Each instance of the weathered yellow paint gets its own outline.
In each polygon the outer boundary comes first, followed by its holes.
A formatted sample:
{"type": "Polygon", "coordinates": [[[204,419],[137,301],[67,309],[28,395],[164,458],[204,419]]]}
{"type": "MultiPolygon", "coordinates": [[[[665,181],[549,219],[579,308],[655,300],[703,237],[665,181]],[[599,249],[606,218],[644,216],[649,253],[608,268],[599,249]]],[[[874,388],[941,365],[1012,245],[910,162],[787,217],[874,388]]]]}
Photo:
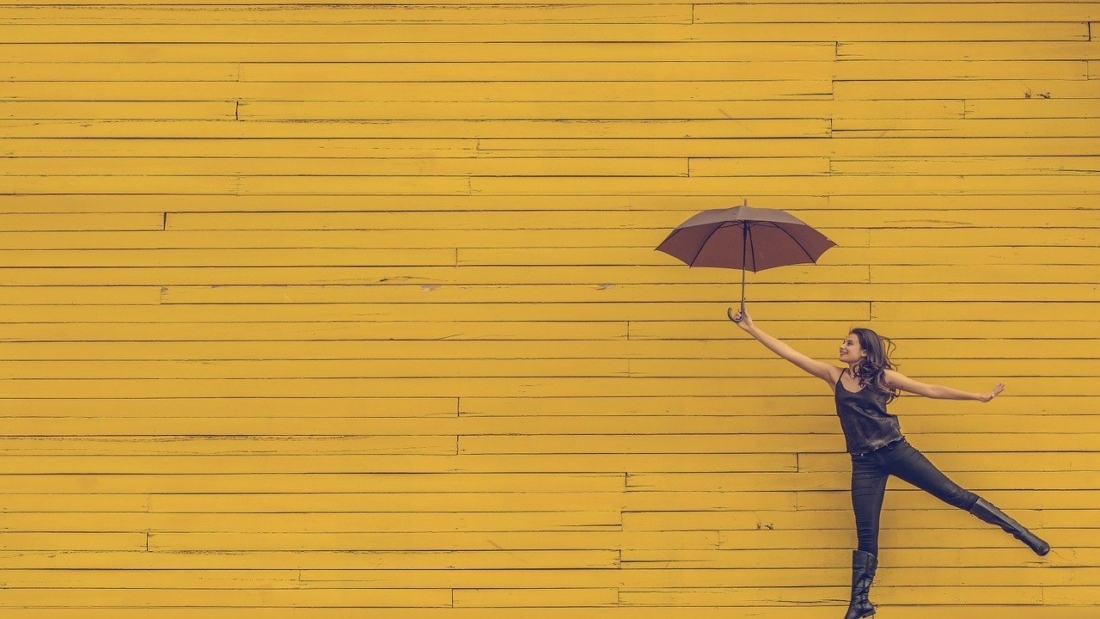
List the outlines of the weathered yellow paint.
{"type": "Polygon", "coordinates": [[[312,1],[266,6],[251,1],[0,3],[0,506],[0,615],[39,618],[383,616],[402,619],[836,618],[846,601],[853,533],[848,460],[827,388],[746,339],[724,316],[739,294],[737,271],[690,269],[652,247],[695,211],[741,204],[789,209],[839,244],[814,264],[748,274],[748,305],[761,325],[815,357],[829,360],[850,326],[867,324],[896,339],[901,370],[916,378],[975,391],[1005,380],[1008,391],[990,405],[903,397],[893,404],[908,438],[954,479],[989,498],[1053,542],[1055,552],[1038,560],[1006,534],[895,481],[882,516],[882,566],[873,596],[893,618],[1085,619],[1100,603],[1100,550],[1092,534],[1100,508],[1096,267],[1100,261],[1098,3],[1026,0],[953,2],[798,0],[542,3],[476,0],[411,3],[312,1]]]}

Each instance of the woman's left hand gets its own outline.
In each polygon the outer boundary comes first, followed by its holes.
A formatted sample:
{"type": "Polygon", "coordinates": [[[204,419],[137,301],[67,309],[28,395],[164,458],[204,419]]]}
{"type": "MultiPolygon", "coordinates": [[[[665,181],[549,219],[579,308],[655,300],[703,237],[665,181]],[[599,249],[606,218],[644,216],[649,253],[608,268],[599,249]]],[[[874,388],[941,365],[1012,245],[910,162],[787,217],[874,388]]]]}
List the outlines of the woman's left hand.
{"type": "Polygon", "coordinates": [[[1005,383],[998,383],[990,393],[980,395],[980,401],[984,402],[988,402],[994,399],[998,395],[1005,389],[1005,383]]]}

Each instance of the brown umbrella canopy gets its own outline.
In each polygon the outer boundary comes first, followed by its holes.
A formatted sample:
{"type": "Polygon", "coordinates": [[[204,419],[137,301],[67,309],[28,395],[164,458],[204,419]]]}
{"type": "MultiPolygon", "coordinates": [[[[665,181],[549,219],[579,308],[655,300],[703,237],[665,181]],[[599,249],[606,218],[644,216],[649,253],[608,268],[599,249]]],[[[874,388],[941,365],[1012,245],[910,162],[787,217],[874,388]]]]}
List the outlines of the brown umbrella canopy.
{"type": "Polygon", "coordinates": [[[729,268],[742,269],[742,311],[744,308],[744,271],[756,272],[773,267],[816,262],[822,253],[836,244],[797,218],[781,210],[754,208],[744,205],[732,208],[708,210],[698,213],[673,230],[657,249],[679,259],[690,266],[729,268]]]}

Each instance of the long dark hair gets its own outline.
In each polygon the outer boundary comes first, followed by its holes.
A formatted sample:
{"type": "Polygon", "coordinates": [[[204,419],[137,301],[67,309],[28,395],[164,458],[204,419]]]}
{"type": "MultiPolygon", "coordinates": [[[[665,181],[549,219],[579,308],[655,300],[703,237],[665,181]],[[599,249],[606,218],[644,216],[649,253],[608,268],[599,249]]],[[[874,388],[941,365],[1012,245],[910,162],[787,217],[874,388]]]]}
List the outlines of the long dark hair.
{"type": "Polygon", "coordinates": [[[889,369],[894,370],[897,366],[889,359],[895,348],[891,339],[879,335],[871,329],[858,327],[850,329],[850,333],[858,338],[861,347],[867,354],[856,367],[856,375],[860,388],[869,388],[886,396],[888,403],[897,397],[897,391],[888,385],[885,375],[885,370],[889,369]]]}

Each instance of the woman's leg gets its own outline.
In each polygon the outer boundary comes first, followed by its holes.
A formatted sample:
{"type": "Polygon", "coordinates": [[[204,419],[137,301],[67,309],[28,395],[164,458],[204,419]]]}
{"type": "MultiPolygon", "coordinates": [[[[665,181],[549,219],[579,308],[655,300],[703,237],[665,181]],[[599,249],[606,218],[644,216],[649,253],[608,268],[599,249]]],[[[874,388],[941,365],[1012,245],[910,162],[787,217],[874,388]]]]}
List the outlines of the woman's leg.
{"type": "Polygon", "coordinates": [[[879,521],[888,475],[881,465],[878,458],[873,455],[852,456],[852,500],[857,529],[858,549],[853,552],[851,598],[845,619],[860,619],[873,615],[876,610],[869,600],[869,590],[874,580],[877,564],[879,521]]]}
{"type": "Polygon", "coordinates": [[[977,495],[962,488],[948,478],[933,465],[917,450],[905,442],[896,449],[892,450],[885,459],[890,473],[911,484],[930,493],[946,503],[967,511],[985,522],[997,525],[1021,541],[1041,557],[1050,551],[1049,544],[1006,515],[997,508],[977,495]]]}
{"type": "Polygon", "coordinates": [[[889,473],[881,465],[873,454],[852,457],[852,473],[851,492],[857,530],[858,550],[878,556],[878,543],[880,515],[889,473]]]}
{"type": "Polygon", "coordinates": [[[937,468],[919,451],[903,441],[885,456],[886,469],[891,474],[931,494],[945,503],[961,509],[969,511],[980,498],[975,494],[966,490],[951,480],[937,468]]]}

